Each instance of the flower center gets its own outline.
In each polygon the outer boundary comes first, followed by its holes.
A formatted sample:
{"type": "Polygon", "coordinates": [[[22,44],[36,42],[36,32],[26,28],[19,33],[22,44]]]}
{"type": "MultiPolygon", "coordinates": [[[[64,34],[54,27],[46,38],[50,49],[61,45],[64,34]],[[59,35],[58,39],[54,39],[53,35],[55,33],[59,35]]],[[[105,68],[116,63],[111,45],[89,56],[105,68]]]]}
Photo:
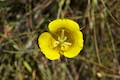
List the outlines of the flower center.
{"type": "Polygon", "coordinates": [[[66,35],[65,37],[65,30],[63,29],[61,29],[60,34],[57,38],[56,42],[55,40],[53,44],[54,48],[59,47],[60,51],[65,51],[73,44],[69,42],[66,40],[68,39],[66,35]]]}

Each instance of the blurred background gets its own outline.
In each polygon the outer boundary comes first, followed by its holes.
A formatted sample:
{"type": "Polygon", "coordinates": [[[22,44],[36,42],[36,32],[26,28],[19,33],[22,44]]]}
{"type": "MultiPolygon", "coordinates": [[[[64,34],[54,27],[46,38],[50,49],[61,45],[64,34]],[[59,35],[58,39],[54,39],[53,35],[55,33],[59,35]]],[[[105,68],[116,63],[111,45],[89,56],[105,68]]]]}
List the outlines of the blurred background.
{"type": "Polygon", "coordinates": [[[120,0],[0,0],[0,80],[120,80],[120,0]],[[49,22],[57,18],[67,18],[77,21],[80,26],[82,33],[83,31],[84,37],[84,49],[80,52],[79,56],[76,57],[72,59],[64,59],[60,61],[51,61],[45,58],[45,57],[41,52],[38,46],[37,41],[38,36],[43,32],[48,30],[47,25],[48,27],[49,22]]]}

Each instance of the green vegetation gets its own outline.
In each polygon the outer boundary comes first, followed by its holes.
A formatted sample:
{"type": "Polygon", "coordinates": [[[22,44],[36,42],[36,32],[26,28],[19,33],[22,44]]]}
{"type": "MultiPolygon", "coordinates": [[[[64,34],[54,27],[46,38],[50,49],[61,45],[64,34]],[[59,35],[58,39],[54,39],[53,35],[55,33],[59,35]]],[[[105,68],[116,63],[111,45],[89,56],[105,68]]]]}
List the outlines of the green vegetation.
{"type": "Polygon", "coordinates": [[[0,80],[120,80],[120,0],[0,0],[0,80]],[[45,31],[49,31],[47,29],[48,23],[57,18],[68,18],[74,20],[79,23],[79,24],[84,35],[84,49],[80,52],[79,56],[76,57],[72,59],[61,58],[61,60],[55,61],[51,61],[45,58],[45,56],[41,53],[37,43],[37,39],[39,35],[40,34],[45,31]]]}

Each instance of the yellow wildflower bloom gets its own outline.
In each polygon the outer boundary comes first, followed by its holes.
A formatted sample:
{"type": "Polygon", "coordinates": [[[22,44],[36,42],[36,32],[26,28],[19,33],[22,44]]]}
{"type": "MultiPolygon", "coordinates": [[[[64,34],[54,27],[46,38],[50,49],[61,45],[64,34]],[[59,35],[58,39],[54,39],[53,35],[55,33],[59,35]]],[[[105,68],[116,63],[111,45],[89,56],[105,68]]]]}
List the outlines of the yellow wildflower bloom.
{"type": "Polygon", "coordinates": [[[50,32],[45,32],[40,35],[38,39],[38,43],[40,48],[41,48],[41,50],[46,57],[51,60],[55,60],[60,58],[60,55],[63,55],[68,58],[72,58],[78,55],[81,50],[82,50],[83,46],[83,35],[81,31],[80,30],[79,26],[75,21],[68,19],[57,19],[53,21],[48,25],[48,27],[50,32]]]}

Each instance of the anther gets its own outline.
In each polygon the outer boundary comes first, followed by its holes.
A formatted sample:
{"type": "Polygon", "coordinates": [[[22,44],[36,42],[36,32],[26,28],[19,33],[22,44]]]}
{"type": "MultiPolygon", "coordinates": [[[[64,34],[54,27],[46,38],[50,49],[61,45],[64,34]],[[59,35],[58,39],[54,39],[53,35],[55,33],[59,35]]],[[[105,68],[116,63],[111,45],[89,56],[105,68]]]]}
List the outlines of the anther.
{"type": "Polygon", "coordinates": [[[53,44],[53,46],[54,48],[58,46],[60,43],[59,41],[55,41],[53,44]]]}
{"type": "Polygon", "coordinates": [[[65,45],[71,46],[72,44],[68,42],[64,42],[64,46],[65,45]]]}

